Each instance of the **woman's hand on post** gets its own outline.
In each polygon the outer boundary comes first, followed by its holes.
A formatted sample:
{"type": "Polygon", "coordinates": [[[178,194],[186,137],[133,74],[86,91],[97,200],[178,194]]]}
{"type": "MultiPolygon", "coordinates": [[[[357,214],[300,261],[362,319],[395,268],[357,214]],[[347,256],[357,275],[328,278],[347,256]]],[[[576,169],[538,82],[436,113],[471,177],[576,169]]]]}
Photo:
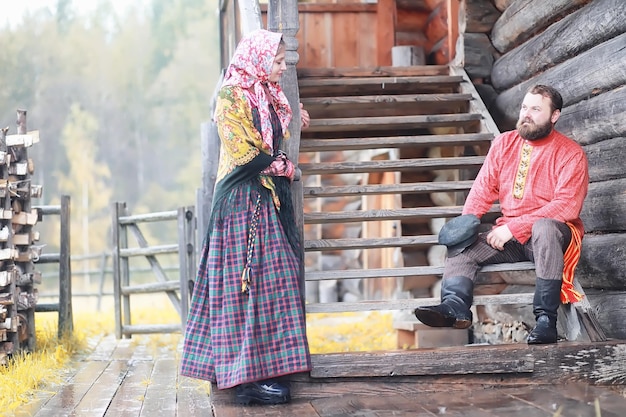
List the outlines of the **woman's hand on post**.
{"type": "Polygon", "coordinates": [[[302,103],[299,104],[300,109],[301,123],[301,129],[303,130],[309,127],[310,123],[310,116],[307,110],[304,109],[302,103]]]}

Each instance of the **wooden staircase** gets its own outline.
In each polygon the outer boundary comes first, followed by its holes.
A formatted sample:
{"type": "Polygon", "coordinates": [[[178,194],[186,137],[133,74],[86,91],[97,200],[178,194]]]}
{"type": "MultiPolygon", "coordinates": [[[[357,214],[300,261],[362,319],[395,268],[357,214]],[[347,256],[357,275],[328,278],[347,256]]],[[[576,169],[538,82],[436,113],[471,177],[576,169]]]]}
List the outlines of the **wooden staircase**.
{"type": "MultiPolygon", "coordinates": [[[[302,132],[300,147],[300,166],[303,181],[306,267],[305,278],[308,286],[325,281],[352,279],[363,280],[365,300],[337,302],[309,302],[306,307],[308,313],[385,310],[411,310],[418,306],[437,304],[439,299],[430,296],[429,289],[443,273],[442,255],[436,265],[428,264],[429,254],[437,244],[437,233],[444,219],[459,215],[466,195],[483,161],[491,141],[499,131],[463,69],[445,66],[405,67],[298,69],[300,99],[311,115],[311,126],[302,132]],[[342,261],[324,262],[328,253],[342,261]],[[350,257],[340,255],[350,251],[350,257]]],[[[529,262],[485,266],[477,281],[474,304],[532,304],[533,293],[498,294],[511,283],[499,272],[532,270],[535,266],[529,262]]],[[[587,301],[582,313],[590,326],[577,326],[578,320],[568,320],[567,339],[602,340],[601,330],[594,321],[587,301]]],[[[495,217],[499,211],[497,204],[485,219],[495,217]]],[[[534,274],[528,274],[527,285],[534,285],[534,274]]]]}

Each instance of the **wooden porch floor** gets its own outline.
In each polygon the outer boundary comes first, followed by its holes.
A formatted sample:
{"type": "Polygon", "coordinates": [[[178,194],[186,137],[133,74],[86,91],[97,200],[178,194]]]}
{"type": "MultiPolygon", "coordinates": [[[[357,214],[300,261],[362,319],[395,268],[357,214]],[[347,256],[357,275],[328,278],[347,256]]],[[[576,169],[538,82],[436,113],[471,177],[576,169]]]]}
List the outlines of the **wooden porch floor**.
{"type": "Polygon", "coordinates": [[[28,404],[20,408],[15,416],[53,417],[60,416],[110,417],[125,416],[166,417],[190,417],[194,416],[217,417],[247,416],[252,417],[270,416],[325,417],[448,416],[469,417],[474,416],[541,417],[622,417],[626,415],[625,387],[621,384],[616,389],[579,382],[563,384],[539,383],[500,383],[492,378],[480,384],[474,379],[466,385],[460,375],[455,383],[412,383],[407,379],[369,385],[367,378],[333,385],[340,386],[336,390],[313,386],[301,387],[306,378],[294,380],[294,399],[292,404],[266,407],[233,405],[228,400],[228,392],[221,391],[211,405],[206,383],[178,376],[178,364],[179,346],[157,348],[137,343],[137,339],[118,340],[110,336],[100,340],[92,353],[78,360],[60,385],[40,394],[28,404]]]}

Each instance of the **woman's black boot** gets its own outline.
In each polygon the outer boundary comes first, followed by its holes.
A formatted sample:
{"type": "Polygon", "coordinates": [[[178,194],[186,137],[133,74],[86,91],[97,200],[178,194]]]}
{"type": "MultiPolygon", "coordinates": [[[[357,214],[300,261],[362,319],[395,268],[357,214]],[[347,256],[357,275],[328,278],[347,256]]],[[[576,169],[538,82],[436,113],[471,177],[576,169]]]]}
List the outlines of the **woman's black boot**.
{"type": "Polygon", "coordinates": [[[291,398],[290,391],[288,387],[272,380],[264,380],[266,381],[261,381],[242,384],[236,387],[235,397],[236,403],[245,405],[252,404],[268,405],[281,404],[289,402],[291,398]]]}

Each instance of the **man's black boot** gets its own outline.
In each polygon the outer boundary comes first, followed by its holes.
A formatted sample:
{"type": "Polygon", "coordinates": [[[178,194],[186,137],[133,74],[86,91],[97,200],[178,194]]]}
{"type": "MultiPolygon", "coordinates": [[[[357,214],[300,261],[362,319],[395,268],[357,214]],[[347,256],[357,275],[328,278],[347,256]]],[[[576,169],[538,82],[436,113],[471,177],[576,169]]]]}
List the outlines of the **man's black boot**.
{"type": "Polygon", "coordinates": [[[557,313],[560,302],[561,280],[548,280],[537,277],[533,305],[533,310],[536,320],[536,325],[530,333],[527,339],[527,344],[549,344],[557,342],[557,313]]]}
{"type": "Polygon", "coordinates": [[[453,327],[459,329],[464,329],[470,327],[472,323],[472,313],[470,309],[473,299],[473,281],[466,277],[455,277],[447,278],[442,281],[441,294],[441,304],[433,306],[419,307],[414,310],[415,316],[423,323],[432,327],[453,327]]]}

